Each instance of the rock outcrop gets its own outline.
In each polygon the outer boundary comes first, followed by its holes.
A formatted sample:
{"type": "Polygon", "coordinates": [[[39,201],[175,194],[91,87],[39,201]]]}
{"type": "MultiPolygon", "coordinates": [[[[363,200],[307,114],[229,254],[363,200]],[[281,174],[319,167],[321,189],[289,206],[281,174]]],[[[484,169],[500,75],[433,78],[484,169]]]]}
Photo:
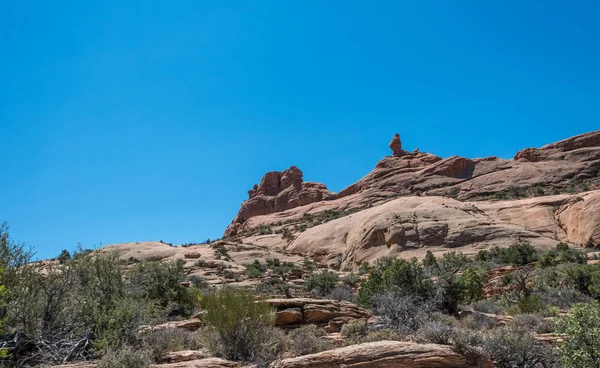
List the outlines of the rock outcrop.
{"type": "Polygon", "coordinates": [[[351,303],[342,301],[304,298],[297,298],[293,299],[272,299],[266,300],[276,311],[276,316],[275,325],[280,326],[290,326],[309,323],[315,324],[326,325],[327,332],[339,332],[342,326],[351,321],[359,319],[367,319],[371,317],[367,311],[351,303]]]}
{"type": "Polygon", "coordinates": [[[400,137],[401,136],[397,133],[392,139],[389,144],[390,149],[392,150],[393,156],[399,157],[405,155],[403,154],[408,153],[402,149],[402,145],[400,137]]]}
{"type": "MultiPolygon", "coordinates": [[[[512,200],[527,197],[541,197],[559,193],[576,193],[600,189],[600,130],[574,137],[538,148],[529,148],[518,152],[513,159],[508,160],[495,157],[472,159],[456,156],[444,159],[438,156],[416,150],[411,153],[403,150],[399,136],[395,136],[390,144],[393,154],[382,159],[371,172],[357,182],[334,195],[323,187],[310,187],[317,184],[300,183],[300,176],[291,169],[285,181],[278,179],[283,173],[267,174],[259,186],[249,193],[251,198],[244,203],[235,219],[225,232],[225,236],[235,236],[239,230],[264,225],[297,221],[302,214],[309,212],[313,215],[332,210],[350,213],[378,206],[392,198],[401,197],[450,197],[461,201],[512,200]],[[302,196],[302,192],[312,194],[302,196]]],[[[582,243],[582,237],[589,237],[583,243],[598,244],[597,233],[583,234],[576,236],[571,234],[576,244],[582,243]]],[[[554,221],[551,231],[558,235],[564,233],[554,221]]],[[[568,211],[562,217],[566,222],[568,211]]]]}
{"type": "Polygon", "coordinates": [[[319,183],[309,182],[304,182],[302,178],[303,174],[297,167],[293,166],[282,172],[270,172],[264,175],[260,183],[248,191],[249,197],[242,205],[237,215],[225,232],[225,236],[231,236],[236,234],[238,229],[251,217],[265,215],[277,212],[281,212],[293,208],[324,200],[333,199],[334,193],[328,190],[325,185],[319,183]]]}
{"type": "Polygon", "coordinates": [[[493,364],[487,359],[481,356],[474,356],[469,359],[456,353],[448,346],[429,344],[418,344],[410,342],[382,341],[378,342],[359,344],[313,354],[283,360],[276,365],[277,368],[388,368],[400,367],[405,368],[469,368],[473,367],[492,368],[493,364]]]}

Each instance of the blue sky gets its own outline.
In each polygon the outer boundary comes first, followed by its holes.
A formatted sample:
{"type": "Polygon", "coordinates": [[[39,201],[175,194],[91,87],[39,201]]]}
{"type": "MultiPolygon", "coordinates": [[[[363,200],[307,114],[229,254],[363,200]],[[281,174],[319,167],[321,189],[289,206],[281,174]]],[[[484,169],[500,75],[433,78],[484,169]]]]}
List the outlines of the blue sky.
{"type": "Polygon", "coordinates": [[[387,143],[395,132],[401,133],[405,147],[447,156],[457,154],[469,157],[496,156],[511,158],[519,148],[538,146],[600,127],[600,27],[598,2],[530,1],[183,1],[45,1],[7,0],[0,2],[0,150],[3,179],[0,183],[0,221],[8,220],[13,238],[34,246],[41,258],[57,255],[61,249],[138,240],[161,240],[178,244],[219,237],[247,196],[246,192],[267,172],[295,165],[304,171],[306,180],[323,182],[336,192],[367,174],[388,151],[387,143]]]}

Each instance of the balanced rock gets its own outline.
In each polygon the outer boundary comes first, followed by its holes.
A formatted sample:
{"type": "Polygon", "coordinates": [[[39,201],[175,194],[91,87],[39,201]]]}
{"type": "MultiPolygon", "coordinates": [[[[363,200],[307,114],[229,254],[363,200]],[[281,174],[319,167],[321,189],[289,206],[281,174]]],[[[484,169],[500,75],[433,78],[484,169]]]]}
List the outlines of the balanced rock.
{"type": "Polygon", "coordinates": [[[391,141],[390,140],[389,146],[393,153],[393,156],[398,156],[396,157],[402,156],[406,153],[402,149],[402,145],[399,133],[395,134],[391,141]]]}

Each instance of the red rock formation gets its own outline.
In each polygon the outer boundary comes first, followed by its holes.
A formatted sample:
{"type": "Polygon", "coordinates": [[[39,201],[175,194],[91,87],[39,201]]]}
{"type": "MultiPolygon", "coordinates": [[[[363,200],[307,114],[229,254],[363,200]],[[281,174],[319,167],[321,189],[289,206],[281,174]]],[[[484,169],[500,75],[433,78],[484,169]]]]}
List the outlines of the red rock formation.
{"type": "Polygon", "coordinates": [[[294,166],[281,172],[270,172],[264,175],[259,185],[255,185],[252,190],[248,191],[249,197],[242,205],[239,212],[225,232],[225,236],[231,236],[235,235],[240,227],[250,218],[255,216],[266,215],[271,213],[280,212],[293,208],[324,200],[333,199],[334,193],[329,191],[324,184],[309,182],[303,182],[303,174],[301,170],[294,166]]]}
{"type": "Polygon", "coordinates": [[[393,153],[393,156],[399,157],[404,155],[407,152],[402,149],[402,144],[400,139],[400,135],[397,133],[392,139],[389,144],[389,146],[393,153]]]}
{"type": "Polygon", "coordinates": [[[572,192],[600,189],[600,180],[597,176],[600,169],[600,130],[570,138],[538,148],[530,148],[519,151],[511,161],[495,157],[472,159],[456,156],[444,159],[435,155],[418,151],[408,152],[403,150],[399,135],[394,136],[389,145],[394,154],[379,161],[374,169],[360,180],[341,191],[337,195],[327,190],[323,184],[302,182],[302,172],[294,167],[281,173],[277,172],[267,173],[261,182],[249,192],[250,197],[242,206],[238,214],[224,236],[234,235],[249,218],[282,211],[324,200],[344,200],[341,209],[360,209],[381,203],[382,199],[400,196],[444,196],[464,200],[471,200],[502,197],[503,193],[517,189],[517,193],[532,195],[534,188],[537,195],[568,191],[572,192]]]}

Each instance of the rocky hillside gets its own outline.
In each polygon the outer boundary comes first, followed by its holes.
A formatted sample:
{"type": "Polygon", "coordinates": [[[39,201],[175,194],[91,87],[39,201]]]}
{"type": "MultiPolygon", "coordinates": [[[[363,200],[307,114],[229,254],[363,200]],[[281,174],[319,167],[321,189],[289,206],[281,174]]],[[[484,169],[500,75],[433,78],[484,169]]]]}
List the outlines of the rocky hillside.
{"type": "Polygon", "coordinates": [[[519,242],[528,242],[541,249],[553,247],[558,241],[586,247],[594,247],[600,244],[600,131],[595,131],[538,148],[526,148],[516,153],[513,159],[507,160],[496,157],[472,159],[456,156],[444,159],[431,153],[403,151],[400,136],[396,135],[389,144],[392,154],[379,161],[374,169],[363,178],[338,193],[331,192],[322,184],[302,181],[302,173],[296,166],[281,172],[269,172],[249,193],[249,199],[245,201],[224,235],[225,239],[308,256],[334,267],[356,267],[362,262],[370,262],[382,256],[410,257],[423,255],[428,250],[438,253],[457,248],[468,254],[490,246],[506,246],[519,242]]]}

